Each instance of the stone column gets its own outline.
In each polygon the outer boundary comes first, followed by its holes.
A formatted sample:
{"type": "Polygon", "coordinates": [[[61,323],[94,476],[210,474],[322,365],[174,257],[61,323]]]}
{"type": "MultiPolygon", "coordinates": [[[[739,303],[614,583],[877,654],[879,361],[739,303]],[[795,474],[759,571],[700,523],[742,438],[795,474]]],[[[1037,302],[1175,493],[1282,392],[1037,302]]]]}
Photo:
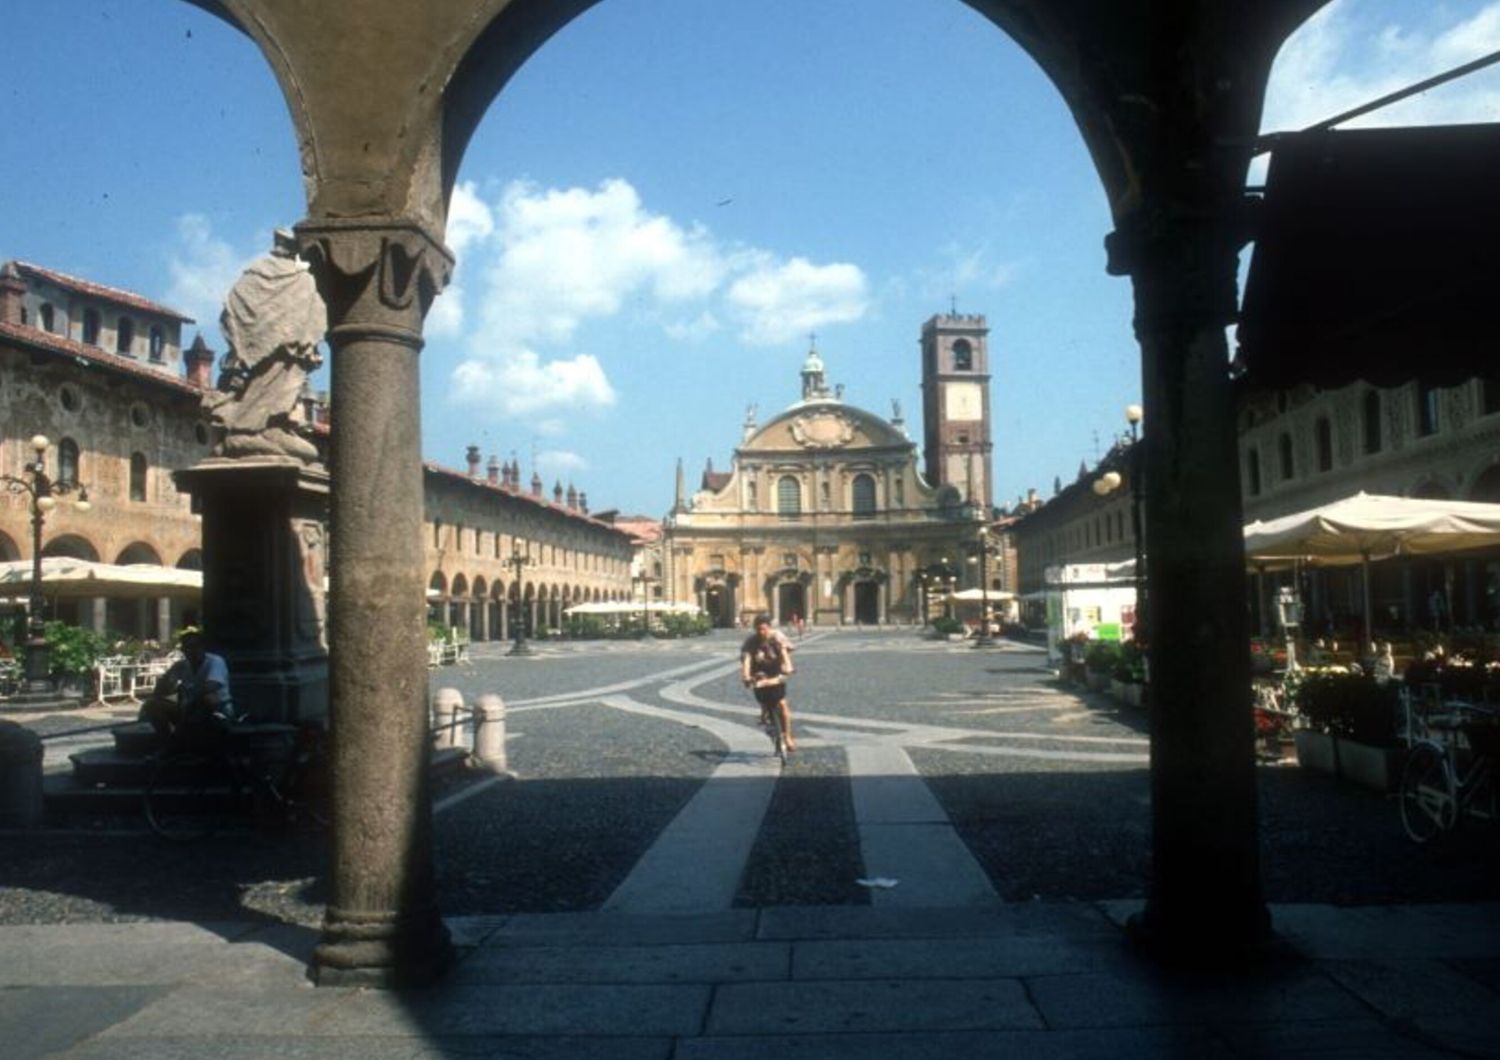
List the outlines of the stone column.
{"type": "Polygon", "coordinates": [[[1261,887],[1242,530],[1235,412],[1224,327],[1234,318],[1237,247],[1228,207],[1188,209],[1175,202],[1142,208],[1137,226],[1111,238],[1111,271],[1131,273],[1134,287],[1136,332],[1142,348],[1145,467],[1146,618],[1151,680],[1152,879],[1146,911],[1134,924],[1138,937],[1163,955],[1210,960],[1233,955],[1267,939],[1270,925],[1261,887]]]}
{"type": "Polygon", "coordinates": [[[154,636],[158,643],[165,644],[170,643],[172,639],[172,602],[170,597],[161,597],[156,600],[154,636]]]}
{"type": "Polygon", "coordinates": [[[432,981],[451,960],[451,940],[435,906],[428,757],[427,670],[419,363],[424,315],[451,274],[452,256],[423,226],[402,218],[316,219],[299,224],[297,232],[328,308],[333,400],[332,437],[330,651],[334,829],[330,900],[313,966],[319,984],[399,985],[432,981]]]}

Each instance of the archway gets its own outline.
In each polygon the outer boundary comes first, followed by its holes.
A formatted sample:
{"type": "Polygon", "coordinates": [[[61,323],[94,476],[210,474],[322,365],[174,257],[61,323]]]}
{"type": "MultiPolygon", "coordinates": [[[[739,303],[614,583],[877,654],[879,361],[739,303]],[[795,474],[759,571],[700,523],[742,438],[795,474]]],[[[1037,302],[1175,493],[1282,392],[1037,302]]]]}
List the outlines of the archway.
{"type": "MultiPolygon", "coordinates": [[[[1243,218],[1241,187],[1274,46],[1321,0],[1234,5],[1193,2],[1155,19],[1127,6],[1046,4],[1038,0],[968,0],[1026,49],[1067,101],[1109,198],[1115,229],[1108,242],[1110,272],[1133,277],[1146,402],[1157,426],[1145,434],[1147,520],[1159,543],[1150,556],[1152,712],[1154,878],[1143,927],[1147,936],[1189,949],[1259,940],[1267,929],[1255,845],[1254,765],[1249,728],[1236,723],[1248,709],[1239,505],[1224,327],[1234,315],[1234,258],[1243,218]]],[[[427,978],[446,960],[445,935],[431,904],[428,815],[396,812],[426,794],[416,775],[423,730],[404,719],[401,694],[420,662],[414,636],[405,636],[422,581],[421,506],[415,409],[423,318],[453,261],[438,241],[459,162],[484,111],[525,60],[593,1],[477,0],[468,5],[367,4],[350,17],[368,16],[359,53],[328,48],[326,15],[315,6],[252,0],[203,1],[252,31],[283,82],[305,156],[310,214],[298,231],[331,302],[329,324],[344,404],[332,427],[337,457],[331,535],[348,571],[377,561],[386,575],[378,590],[353,578],[332,599],[334,713],[375,714],[388,724],[365,738],[349,723],[340,747],[338,866],[319,961],[325,980],[427,978]],[[369,519],[367,496],[382,498],[382,519],[369,519]],[[372,754],[390,769],[351,768],[372,754]]]]}
{"type": "Polygon", "coordinates": [[[0,530],[0,562],[7,562],[16,560],[20,558],[20,552],[14,540],[6,533],[0,530]]]}
{"type": "Polygon", "coordinates": [[[778,584],[776,588],[775,601],[775,612],[772,618],[774,623],[780,625],[792,622],[800,616],[805,621],[807,614],[807,596],[806,587],[800,582],[791,581],[778,584]]]}
{"type": "Polygon", "coordinates": [[[863,580],[852,583],[853,601],[853,616],[855,624],[866,625],[874,625],[880,623],[880,584],[874,581],[863,580]]]}

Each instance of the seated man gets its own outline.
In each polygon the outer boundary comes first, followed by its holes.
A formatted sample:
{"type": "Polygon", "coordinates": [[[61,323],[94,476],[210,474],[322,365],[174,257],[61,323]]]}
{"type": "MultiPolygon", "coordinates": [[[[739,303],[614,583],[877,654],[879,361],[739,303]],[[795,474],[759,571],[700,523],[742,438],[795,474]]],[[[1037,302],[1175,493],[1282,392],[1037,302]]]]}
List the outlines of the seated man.
{"type": "Polygon", "coordinates": [[[169,737],[183,728],[219,728],[236,718],[230,694],[227,665],[221,656],[206,651],[202,631],[194,627],[186,627],[178,634],[177,643],[183,656],[159,680],[139,713],[139,720],[148,721],[160,736],[169,737]]]}

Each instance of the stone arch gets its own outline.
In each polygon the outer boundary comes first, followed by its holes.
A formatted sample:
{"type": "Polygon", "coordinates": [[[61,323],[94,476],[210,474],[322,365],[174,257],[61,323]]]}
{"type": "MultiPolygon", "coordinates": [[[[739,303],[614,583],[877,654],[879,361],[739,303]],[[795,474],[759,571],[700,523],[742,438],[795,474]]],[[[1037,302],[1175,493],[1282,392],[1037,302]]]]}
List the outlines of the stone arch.
{"type": "MultiPolygon", "coordinates": [[[[1149,520],[1159,517],[1170,561],[1153,565],[1152,689],[1194,720],[1192,741],[1152,728],[1154,887],[1139,928],[1147,941],[1168,948],[1224,949],[1263,938],[1267,919],[1255,849],[1254,785],[1249,727],[1210,719],[1206,703],[1239,702],[1241,718],[1250,706],[1243,633],[1238,496],[1233,496],[1233,422],[1225,373],[1199,371],[1201,361],[1227,362],[1223,329],[1234,314],[1234,247],[1242,229],[1243,181],[1270,65],[1279,44],[1322,0],[1228,5],[1196,0],[1142,14],[1134,5],[1050,4],[1040,0],[964,0],[1010,35],[1037,63],[1066,100],[1101,179],[1116,228],[1107,242],[1109,272],[1134,278],[1145,393],[1183,393],[1202,415],[1164,418],[1175,428],[1147,452],[1149,520]],[[1177,568],[1216,574],[1197,580],[1161,573],[1177,568]],[[1167,503],[1173,490],[1197,500],[1191,507],[1167,503]],[[1213,459],[1179,459],[1195,451],[1216,454],[1213,459]]],[[[389,421],[417,402],[422,316],[452,265],[438,240],[460,161],[475,129],[509,78],[546,40],[598,0],[472,0],[436,5],[351,0],[344,11],[367,18],[361,34],[339,36],[324,6],[265,0],[190,0],[251,33],[280,82],[302,149],[310,217],[299,230],[324,290],[339,292],[328,321],[348,371],[339,386],[363,399],[333,422],[334,445],[356,463],[377,452],[392,472],[367,463],[351,476],[405,516],[420,508],[420,482],[398,477],[420,460],[414,421],[389,421]]],[[[420,831],[390,835],[397,800],[429,797],[409,780],[420,733],[395,735],[371,725],[347,756],[370,752],[391,769],[351,771],[334,839],[339,848],[321,955],[320,982],[431,977],[444,959],[427,937],[444,939],[428,886],[419,882],[430,863],[430,840],[420,831]]],[[[331,533],[349,563],[388,558],[403,592],[352,591],[334,603],[332,670],[352,680],[363,666],[370,699],[344,709],[398,716],[409,652],[378,653],[410,610],[423,567],[420,548],[342,506],[336,483],[331,533]]]]}
{"type": "Polygon", "coordinates": [[[438,596],[446,596],[448,593],[447,581],[445,575],[440,571],[434,571],[428,583],[428,590],[435,591],[438,596]]]}
{"type": "Polygon", "coordinates": [[[163,565],[162,559],[156,549],[148,543],[136,541],[130,544],[120,551],[114,562],[119,565],[140,564],[163,565]]]}
{"type": "Polygon", "coordinates": [[[203,567],[203,557],[201,549],[192,548],[183,552],[174,565],[179,569],[201,571],[203,567]]]}
{"type": "Polygon", "coordinates": [[[6,532],[0,531],[0,562],[14,561],[20,558],[19,548],[14,540],[6,532]]]}
{"type": "Polygon", "coordinates": [[[83,536],[75,534],[62,534],[55,537],[42,548],[43,557],[67,557],[96,562],[99,561],[99,553],[92,543],[83,536]]]}

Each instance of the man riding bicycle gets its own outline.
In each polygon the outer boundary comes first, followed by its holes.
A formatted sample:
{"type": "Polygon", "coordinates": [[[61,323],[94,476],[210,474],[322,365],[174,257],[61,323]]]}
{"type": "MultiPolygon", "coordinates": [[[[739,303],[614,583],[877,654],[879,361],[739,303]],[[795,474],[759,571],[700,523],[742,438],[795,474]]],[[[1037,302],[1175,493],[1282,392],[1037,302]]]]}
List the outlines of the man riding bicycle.
{"type": "Polygon", "coordinates": [[[754,622],[754,633],[742,643],[740,655],[741,678],[746,687],[751,688],[760,707],[762,724],[777,723],[783,733],[786,752],[794,751],[796,747],[792,734],[791,716],[786,697],[786,676],[794,672],[791,656],[794,648],[784,635],[773,629],[768,616],[758,615],[754,622]]]}

